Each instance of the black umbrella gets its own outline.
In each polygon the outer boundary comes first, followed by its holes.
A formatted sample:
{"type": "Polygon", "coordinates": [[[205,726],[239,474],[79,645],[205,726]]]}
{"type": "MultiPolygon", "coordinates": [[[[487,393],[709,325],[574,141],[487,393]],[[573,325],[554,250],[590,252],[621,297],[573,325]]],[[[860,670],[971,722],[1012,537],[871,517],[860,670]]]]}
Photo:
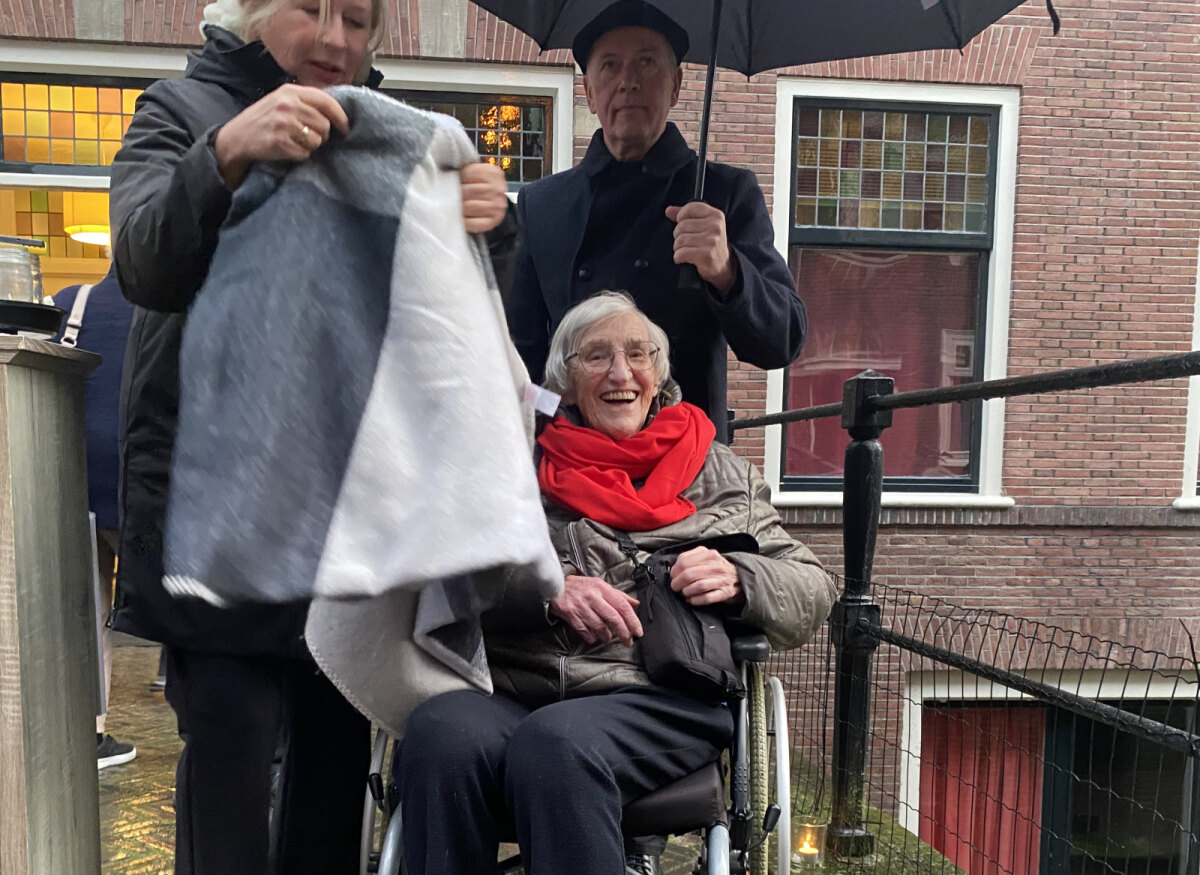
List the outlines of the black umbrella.
{"type": "MultiPolygon", "coordinates": [[[[708,69],[698,148],[699,158],[694,199],[702,198],[714,72],[717,65],[751,75],[768,69],[867,56],[934,49],[959,49],[988,26],[1019,5],[1025,0],[723,0],[646,0],[688,31],[691,47],[682,60],[708,65],[708,69]]],[[[476,4],[531,36],[543,50],[570,48],[579,31],[615,0],[475,0],[476,4]]],[[[1050,0],[1045,0],[1057,34],[1060,23],[1050,0]]]]}

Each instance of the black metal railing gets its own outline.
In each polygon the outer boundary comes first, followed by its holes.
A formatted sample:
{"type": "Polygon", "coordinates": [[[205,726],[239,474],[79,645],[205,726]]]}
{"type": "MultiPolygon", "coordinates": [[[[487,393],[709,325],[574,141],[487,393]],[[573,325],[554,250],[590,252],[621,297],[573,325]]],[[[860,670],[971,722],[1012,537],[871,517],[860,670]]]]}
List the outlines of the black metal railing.
{"type": "Polygon", "coordinates": [[[892,425],[892,411],[930,405],[1103,387],[1200,375],[1200,350],[1180,354],[944,387],[895,393],[893,380],[870,369],[845,382],[842,402],[730,421],[733,430],[840,416],[849,436],[843,478],[844,587],[830,621],[829,633],[834,649],[833,686],[834,690],[829,849],[839,859],[865,858],[873,852],[874,838],[864,820],[864,785],[871,735],[873,657],[881,641],[932,662],[962,670],[1064,711],[1109,726],[1187,756],[1191,783],[1186,819],[1186,848],[1181,854],[1180,872],[1195,872],[1200,863],[1200,739],[1198,735],[1004,669],[977,658],[894,631],[881,622],[881,607],[873,598],[872,577],[883,487],[883,432],[892,425]]]}

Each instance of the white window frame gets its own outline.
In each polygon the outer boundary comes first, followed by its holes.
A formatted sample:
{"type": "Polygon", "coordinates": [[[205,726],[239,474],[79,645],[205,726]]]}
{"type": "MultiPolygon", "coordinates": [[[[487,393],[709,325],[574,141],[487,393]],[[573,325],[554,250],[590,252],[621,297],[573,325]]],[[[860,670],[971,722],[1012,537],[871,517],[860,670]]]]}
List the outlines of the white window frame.
{"type": "MultiPolygon", "coordinates": [[[[1172,504],[1177,510],[1200,511],[1200,496],[1197,489],[1197,480],[1200,475],[1200,414],[1200,376],[1189,377],[1188,387],[1183,469],[1183,476],[1180,495],[1172,504]]],[[[1191,350],[1200,349],[1200,260],[1198,263],[1194,300],[1193,328],[1191,350]]]]}
{"type": "MultiPolygon", "coordinates": [[[[989,264],[984,380],[1006,377],[1007,365],[1019,117],[1019,88],[781,77],[777,79],[773,219],[776,247],[787,259],[792,215],[792,135],[795,98],[818,98],[852,101],[890,101],[995,107],[999,110],[996,183],[993,223],[994,235],[989,264]]],[[[883,492],[883,506],[1008,508],[1016,502],[1003,494],[1002,483],[1004,432],[1004,400],[994,399],[981,402],[980,476],[978,493],[938,492],[883,492]]],[[[842,505],[842,491],[780,491],[782,468],[782,426],[771,426],[766,429],[764,472],[776,506],[835,507],[842,505]]],[[[767,413],[783,410],[785,369],[779,369],[767,374],[767,413]]],[[[886,455],[887,432],[882,439],[886,455]]]]}
{"type": "MultiPolygon", "coordinates": [[[[570,168],[573,158],[574,69],[568,67],[390,59],[379,59],[375,65],[384,76],[385,89],[426,90],[549,96],[553,99],[551,173],[570,168]]],[[[0,71],[35,74],[73,74],[81,76],[122,76],[140,78],[177,78],[185,71],[188,53],[196,47],[158,48],[59,43],[5,39],[0,71]]],[[[108,189],[108,175],[36,174],[0,172],[0,186],[57,189],[108,189]]]]}
{"type": "MultiPolygon", "coordinates": [[[[952,702],[977,702],[983,705],[998,701],[1036,701],[1034,698],[960,670],[907,671],[904,683],[906,696],[898,742],[900,759],[899,809],[895,820],[913,835],[919,835],[922,718],[925,701],[952,702]]],[[[1199,685],[1196,679],[1164,677],[1161,673],[1136,669],[1124,671],[1100,670],[1051,670],[1024,673],[1023,677],[1090,700],[1126,700],[1135,699],[1165,701],[1195,699],[1199,685]]]]}
{"type": "MultiPolygon", "coordinates": [[[[574,68],[527,65],[522,66],[483,63],[382,59],[374,65],[384,76],[383,88],[387,90],[428,91],[548,96],[552,97],[551,158],[551,174],[571,168],[573,161],[574,68]]],[[[518,192],[508,192],[510,199],[515,200],[518,192]]]]}

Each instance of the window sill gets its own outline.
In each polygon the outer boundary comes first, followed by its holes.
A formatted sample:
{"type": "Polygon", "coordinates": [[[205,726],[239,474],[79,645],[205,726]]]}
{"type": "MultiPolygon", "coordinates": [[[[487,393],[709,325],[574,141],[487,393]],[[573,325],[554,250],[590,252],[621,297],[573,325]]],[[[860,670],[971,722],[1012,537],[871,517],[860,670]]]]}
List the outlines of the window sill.
{"type": "MultiPolygon", "coordinates": [[[[882,496],[882,507],[980,508],[985,509],[1006,509],[1015,506],[1015,501],[1012,497],[957,493],[884,492],[882,496]]],[[[773,504],[777,507],[842,507],[842,496],[841,492],[776,492],[773,496],[773,504]]],[[[1200,499],[1196,499],[1195,509],[1200,510],[1200,499]]]]}
{"type": "Polygon", "coordinates": [[[1174,509],[1182,511],[1200,511],[1200,496],[1195,496],[1191,497],[1182,497],[1174,500],[1172,503],[1174,509]]]}

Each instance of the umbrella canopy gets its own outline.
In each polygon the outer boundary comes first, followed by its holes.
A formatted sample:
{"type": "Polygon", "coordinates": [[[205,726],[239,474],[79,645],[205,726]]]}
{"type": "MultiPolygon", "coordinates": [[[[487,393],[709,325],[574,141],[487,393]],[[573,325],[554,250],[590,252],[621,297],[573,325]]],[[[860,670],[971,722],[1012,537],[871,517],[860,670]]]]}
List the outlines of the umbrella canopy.
{"type": "MultiPolygon", "coordinates": [[[[1022,4],[1025,0],[725,0],[721,5],[715,64],[750,75],[774,68],[868,56],[933,49],[959,49],[993,22],[1022,4]]],[[[528,34],[544,50],[570,47],[577,33],[614,0],[475,0],[476,4],[528,34]]],[[[691,48],[682,60],[709,64],[713,25],[713,0],[647,0],[687,30],[691,48]]],[[[1057,18],[1048,0],[1047,5],[1057,28],[1057,18]]]]}

